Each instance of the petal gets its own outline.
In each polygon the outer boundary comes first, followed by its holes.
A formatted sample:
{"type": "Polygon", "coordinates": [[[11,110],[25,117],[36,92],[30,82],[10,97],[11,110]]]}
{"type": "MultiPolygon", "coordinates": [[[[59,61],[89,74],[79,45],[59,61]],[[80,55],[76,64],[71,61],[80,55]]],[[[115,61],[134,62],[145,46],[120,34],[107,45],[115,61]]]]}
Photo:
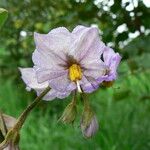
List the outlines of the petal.
{"type": "Polygon", "coordinates": [[[94,55],[94,58],[100,58],[100,54],[102,53],[104,45],[99,39],[99,35],[98,35],[99,33],[97,28],[93,27],[87,27],[81,26],[77,26],[73,31],[72,33],[76,36],[76,38],[73,42],[70,52],[70,55],[74,56],[74,57],[77,61],[81,61],[82,60],[86,57],[92,58],[92,60],[94,55]]]}
{"type": "Polygon", "coordinates": [[[32,68],[19,68],[20,71],[22,76],[23,81],[24,81],[29,89],[42,90],[48,87],[49,83],[48,85],[48,82],[44,82],[39,84],[37,81],[37,76],[36,78],[35,70],[32,68]]]}
{"type": "Polygon", "coordinates": [[[114,67],[112,68],[116,70],[118,66],[119,62],[120,64],[121,56],[120,57],[119,53],[115,53],[114,50],[108,47],[106,47],[103,54],[105,64],[110,67],[114,67]]]}
{"type": "Polygon", "coordinates": [[[68,74],[68,70],[57,70],[51,69],[39,68],[39,70],[38,68],[36,72],[37,76],[37,79],[39,83],[41,83],[49,80],[50,81],[51,80],[59,77],[66,74],[67,72],[68,74]]]}
{"type": "Polygon", "coordinates": [[[59,51],[63,49],[65,46],[65,48],[69,46],[68,44],[70,44],[71,33],[65,28],[63,27],[58,27],[60,28],[56,28],[52,30],[47,34],[40,34],[35,32],[34,35],[35,42],[36,46],[40,48],[39,50],[45,51],[50,50],[59,51]]]}
{"type": "Polygon", "coordinates": [[[67,50],[68,51],[71,41],[71,34],[66,28],[62,27],[59,27],[61,28],[57,28],[52,30],[47,34],[44,34],[34,33],[34,37],[37,50],[40,51],[48,53],[52,51],[56,54],[60,56],[61,57],[65,57],[64,52],[65,54],[67,50]]]}
{"type": "Polygon", "coordinates": [[[80,80],[80,85],[82,89],[85,93],[90,93],[96,90],[97,88],[98,90],[99,85],[96,81],[95,79],[89,77],[83,76],[81,82],[80,80]]]}
{"type": "Polygon", "coordinates": [[[104,52],[103,55],[104,58],[104,62],[108,67],[110,71],[109,70],[108,79],[107,77],[106,81],[111,81],[115,79],[116,79],[117,75],[117,71],[116,71],[119,64],[121,60],[121,55],[120,57],[119,53],[116,53],[113,51],[114,50],[108,47],[106,47],[104,52]]]}
{"type": "MultiPolygon", "coordinates": [[[[19,69],[21,72],[23,81],[25,82],[28,88],[36,90],[37,94],[38,97],[45,89],[46,88],[47,88],[49,84],[48,82],[44,82],[40,84],[37,82],[36,73],[35,75],[35,70],[32,68],[19,68],[19,69]]],[[[43,98],[43,100],[52,100],[56,98],[58,98],[62,99],[66,97],[70,94],[70,91],[62,92],[64,93],[54,90],[55,89],[51,89],[43,98]]]]}
{"type": "Polygon", "coordinates": [[[62,34],[67,35],[68,34],[69,36],[70,33],[67,28],[63,27],[57,27],[59,28],[55,28],[51,30],[48,34],[52,34],[50,33],[57,34],[62,34]]]}
{"type": "Polygon", "coordinates": [[[36,50],[33,52],[32,59],[34,64],[40,68],[45,68],[50,69],[55,68],[55,70],[63,70],[64,68],[63,66],[67,65],[66,64],[66,62],[62,59],[59,57],[60,56],[52,52],[46,53],[48,52],[43,52],[36,50]]]}
{"type": "Polygon", "coordinates": [[[54,79],[50,80],[49,83],[50,87],[51,87],[56,90],[62,92],[71,91],[75,89],[76,89],[76,84],[70,80],[68,78],[68,72],[63,75],[54,79]]]}
{"type": "Polygon", "coordinates": [[[69,54],[73,56],[75,56],[73,57],[79,61],[88,50],[91,45],[91,44],[95,39],[97,32],[96,28],[91,28],[83,27],[80,32],[74,32],[74,33],[72,32],[76,37],[73,42],[71,47],[70,52],[69,54]]]}
{"type": "Polygon", "coordinates": [[[106,71],[106,67],[107,68],[105,64],[100,59],[98,60],[93,59],[92,61],[86,62],[86,63],[81,65],[83,69],[83,74],[88,77],[92,77],[92,78],[96,79],[104,75],[105,75],[106,71]]]}
{"type": "Polygon", "coordinates": [[[85,54],[83,58],[82,58],[80,63],[85,64],[88,62],[95,60],[99,61],[100,59],[100,57],[103,52],[105,48],[105,44],[101,41],[100,41],[99,37],[97,37],[89,49],[85,54]]]}
{"type": "MultiPolygon", "coordinates": [[[[64,99],[64,98],[69,96],[71,92],[67,91],[69,92],[62,92],[64,93],[54,90],[55,89],[51,89],[43,98],[43,100],[50,101],[56,99],[54,98],[64,99]]],[[[37,91],[37,95],[39,95],[43,92],[40,90],[39,90],[37,91]]]]}
{"type": "Polygon", "coordinates": [[[82,31],[80,30],[86,29],[84,28],[88,28],[87,27],[80,25],[79,25],[75,27],[72,32],[73,33],[77,34],[78,33],[82,31]]]}

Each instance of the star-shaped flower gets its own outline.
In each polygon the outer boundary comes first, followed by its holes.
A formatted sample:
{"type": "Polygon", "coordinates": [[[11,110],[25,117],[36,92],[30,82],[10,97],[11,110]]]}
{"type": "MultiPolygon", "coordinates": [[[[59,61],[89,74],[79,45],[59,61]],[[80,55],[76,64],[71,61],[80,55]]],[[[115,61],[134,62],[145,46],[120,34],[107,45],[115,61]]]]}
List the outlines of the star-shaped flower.
{"type": "Polygon", "coordinates": [[[22,78],[26,84],[28,89],[36,89],[38,96],[47,86],[51,86],[51,91],[43,98],[46,100],[51,100],[57,97],[62,99],[67,96],[73,91],[77,89],[80,92],[91,93],[99,87],[99,83],[98,79],[105,76],[107,72],[108,67],[107,66],[107,57],[104,63],[100,58],[104,50],[104,58],[105,56],[106,47],[104,43],[100,41],[98,29],[94,27],[77,26],[71,33],[66,28],[62,27],[57,28],[52,30],[47,34],[43,34],[35,33],[34,36],[36,47],[35,51],[33,53],[32,59],[34,64],[34,68],[20,68],[21,74],[22,74],[22,78]]]}

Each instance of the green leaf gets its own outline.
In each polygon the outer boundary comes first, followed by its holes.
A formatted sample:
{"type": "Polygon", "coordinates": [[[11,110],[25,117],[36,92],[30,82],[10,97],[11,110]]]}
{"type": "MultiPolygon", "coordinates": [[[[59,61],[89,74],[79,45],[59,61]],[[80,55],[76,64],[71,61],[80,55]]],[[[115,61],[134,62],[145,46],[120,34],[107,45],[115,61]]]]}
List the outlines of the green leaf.
{"type": "Polygon", "coordinates": [[[8,11],[2,8],[0,8],[0,28],[1,28],[8,16],[8,11]]]}

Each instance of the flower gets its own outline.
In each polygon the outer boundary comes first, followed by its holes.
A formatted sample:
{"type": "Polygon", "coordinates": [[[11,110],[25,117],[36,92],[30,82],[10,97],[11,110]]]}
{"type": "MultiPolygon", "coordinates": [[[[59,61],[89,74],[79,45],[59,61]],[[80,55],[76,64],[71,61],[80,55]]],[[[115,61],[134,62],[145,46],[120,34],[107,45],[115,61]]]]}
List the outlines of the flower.
{"type": "Polygon", "coordinates": [[[47,86],[51,86],[51,90],[43,99],[47,100],[51,100],[57,97],[61,99],[69,95],[72,91],[77,89],[80,92],[91,93],[99,87],[99,83],[97,79],[99,79],[106,75],[107,68],[104,62],[100,58],[101,55],[106,47],[104,43],[100,41],[98,33],[98,29],[94,27],[77,26],[71,33],[66,28],[62,27],[57,28],[52,30],[47,34],[43,34],[35,33],[34,36],[36,47],[35,51],[33,53],[32,59],[34,64],[33,68],[20,68],[21,74],[22,74],[22,78],[26,84],[28,90],[33,89],[37,90],[37,94],[41,93],[47,86]]]}
{"type": "Polygon", "coordinates": [[[106,46],[102,54],[103,60],[107,68],[106,70],[107,70],[105,75],[100,77],[101,78],[97,79],[97,82],[101,83],[103,80],[106,84],[107,83],[108,86],[111,86],[114,80],[116,80],[117,76],[117,68],[121,60],[121,55],[120,57],[119,53],[115,53],[114,50],[106,46]]]}

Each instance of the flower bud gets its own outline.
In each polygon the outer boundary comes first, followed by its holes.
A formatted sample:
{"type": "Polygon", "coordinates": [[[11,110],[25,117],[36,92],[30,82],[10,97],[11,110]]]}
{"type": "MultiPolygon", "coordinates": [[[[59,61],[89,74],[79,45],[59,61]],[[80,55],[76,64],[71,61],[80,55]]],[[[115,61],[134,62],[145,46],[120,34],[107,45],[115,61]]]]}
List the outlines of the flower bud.
{"type": "Polygon", "coordinates": [[[59,120],[60,121],[62,121],[64,123],[69,123],[67,124],[73,123],[76,117],[77,111],[76,104],[75,106],[74,102],[70,102],[72,103],[68,104],[63,113],[59,120]]]}
{"type": "Polygon", "coordinates": [[[81,126],[82,132],[84,136],[84,137],[89,138],[90,138],[96,134],[99,128],[99,125],[95,115],[94,115],[92,119],[91,120],[90,124],[85,128],[82,129],[82,123],[81,126]]]}
{"type": "Polygon", "coordinates": [[[2,150],[19,150],[19,149],[18,145],[16,145],[12,142],[10,142],[7,147],[2,150]]]}
{"type": "Polygon", "coordinates": [[[17,120],[14,118],[10,116],[3,114],[0,113],[0,142],[3,142],[0,145],[0,150],[2,149],[5,150],[19,150],[19,145],[18,147],[19,139],[20,137],[18,133],[13,135],[14,139],[13,137],[12,140],[10,135],[10,139],[7,140],[7,142],[2,141],[5,139],[8,132],[11,131],[11,127],[12,129],[15,124],[17,120]]]}
{"type": "Polygon", "coordinates": [[[99,127],[98,122],[94,113],[89,104],[88,100],[87,95],[84,94],[83,96],[84,104],[84,108],[81,121],[81,129],[82,133],[85,138],[89,138],[93,136],[97,132],[99,127]]]}

